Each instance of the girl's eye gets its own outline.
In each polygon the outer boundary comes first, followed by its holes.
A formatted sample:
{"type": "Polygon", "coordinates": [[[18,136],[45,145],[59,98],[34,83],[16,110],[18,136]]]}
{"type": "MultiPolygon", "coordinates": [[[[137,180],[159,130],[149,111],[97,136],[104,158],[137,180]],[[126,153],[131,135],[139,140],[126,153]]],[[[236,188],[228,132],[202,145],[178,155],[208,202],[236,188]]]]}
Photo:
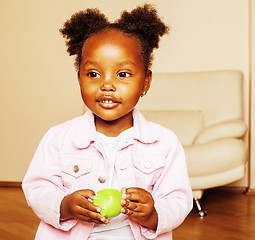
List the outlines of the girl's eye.
{"type": "Polygon", "coordinates": [[[87,75],[92,78],[100,77],[99,76],[99,74],[95,72],[89,72],[87,75]]]}
{"type": "Polygon", "coordinates": [[[126,78],[132,75],[126,72],[121,72],[117,75],[121,78],[126,78]]]}

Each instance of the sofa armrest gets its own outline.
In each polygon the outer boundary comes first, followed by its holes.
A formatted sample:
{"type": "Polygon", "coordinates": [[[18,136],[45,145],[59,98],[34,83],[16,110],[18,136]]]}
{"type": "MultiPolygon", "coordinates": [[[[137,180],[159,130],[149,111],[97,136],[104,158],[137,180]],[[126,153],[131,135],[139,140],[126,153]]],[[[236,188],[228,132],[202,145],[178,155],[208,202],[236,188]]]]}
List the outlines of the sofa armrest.
{"type": "Polygon", "coordinates": [[[231,120],[229,121],[223,122],[215,124],[214,124],[203,129],[200,132],[195,138],[193,144],[200,144],[214,140],[218,139],[229,138],[240,138],[244,137],[247,131],[247,125],[241,120],[231,120]]]}

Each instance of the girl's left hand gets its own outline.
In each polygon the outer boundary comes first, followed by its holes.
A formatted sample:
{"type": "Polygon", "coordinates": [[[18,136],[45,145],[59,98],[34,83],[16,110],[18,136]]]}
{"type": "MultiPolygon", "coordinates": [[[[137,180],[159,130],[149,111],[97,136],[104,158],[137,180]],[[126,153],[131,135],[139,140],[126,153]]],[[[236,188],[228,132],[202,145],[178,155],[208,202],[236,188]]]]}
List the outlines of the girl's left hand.
{"type": "Polygon", "coordinates": [[[155,230],[157,229],[158,217],[156,210],[154,206],[154,200],[150,193],[144,189],[131,187],[132,188],[122,188],[121,193],[122,191],[122,196],[121,205],[124,207],[121,209],[121,213],[128,215],[132,218],[131,219],[137,222],[145,227],[155,230]]]}

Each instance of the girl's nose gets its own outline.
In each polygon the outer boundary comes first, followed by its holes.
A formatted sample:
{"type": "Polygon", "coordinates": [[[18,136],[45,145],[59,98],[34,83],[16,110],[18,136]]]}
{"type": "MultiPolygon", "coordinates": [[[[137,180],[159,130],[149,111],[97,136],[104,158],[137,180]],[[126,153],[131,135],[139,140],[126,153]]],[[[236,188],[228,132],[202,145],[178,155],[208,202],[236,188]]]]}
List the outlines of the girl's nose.
{"type": "Polygon", "coordinates": [[[116,91],[116,88],[114,82],[111,77],[107,77],[109,78],[105,78],[103,79],[100,87],[101,91],[116,91]]]}

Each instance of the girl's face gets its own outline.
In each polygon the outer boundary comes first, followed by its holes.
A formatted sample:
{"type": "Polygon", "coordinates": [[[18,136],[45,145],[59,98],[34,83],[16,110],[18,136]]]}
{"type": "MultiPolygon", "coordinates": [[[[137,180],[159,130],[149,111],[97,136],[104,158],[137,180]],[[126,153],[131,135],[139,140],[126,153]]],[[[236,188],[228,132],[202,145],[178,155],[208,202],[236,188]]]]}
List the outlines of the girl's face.
{"type": "Polygon", "coordinates": [[[121,32],[114,30],[108,30],[94,35],[85,41],[82,51],[82,59],[78,76],[82,97],[85,104],[96,116],[96,127],[99,122],[112,124],[116,123],[125,129],[132,126],[132,111],[137,103],[141,95],[146,93],[149,88],[151,77],[151,71],[145,72],[144,62],[141,53],[141,47],[139,41],[121,32]]]}

